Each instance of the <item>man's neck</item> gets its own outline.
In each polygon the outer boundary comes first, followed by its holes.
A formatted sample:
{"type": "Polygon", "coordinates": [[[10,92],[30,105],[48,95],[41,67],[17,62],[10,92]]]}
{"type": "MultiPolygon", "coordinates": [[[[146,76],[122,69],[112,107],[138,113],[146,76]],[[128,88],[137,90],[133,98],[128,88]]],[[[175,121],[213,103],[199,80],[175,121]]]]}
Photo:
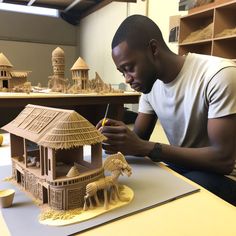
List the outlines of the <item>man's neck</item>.
{"type": "Polygon", "coordinates": [[[174,54],[170,53],[172,54],[167,55],[165,59],[165,66],[164,64],[165,69],[164,71],[166,72],[161,79],[164,83],[170,83],[172,81],[177,77],[181,70],[184,64],[185,60],[185,56],[180,56],[173,53],[174,54]]]}

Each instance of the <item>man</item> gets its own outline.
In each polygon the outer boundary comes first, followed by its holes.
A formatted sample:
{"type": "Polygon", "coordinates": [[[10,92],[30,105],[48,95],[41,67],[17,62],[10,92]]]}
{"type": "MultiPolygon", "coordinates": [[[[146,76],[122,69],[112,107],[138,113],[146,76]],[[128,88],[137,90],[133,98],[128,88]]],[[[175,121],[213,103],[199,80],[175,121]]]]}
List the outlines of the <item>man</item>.
{"type": "Polygon", "coordinates": [[[179,56],[170,51],[163,39],[161,31],[155,23],[145,16],[134,15],[125,19],[116,32],[112,42],[112,57],[117,68],[124,76],[127,83],[135,90],[143,93],[140,100],[138,117],[135,122],[133,133],[122,122],[108,119],[105,126],[101,128],[101,121],[97,126],[108,139],[103,148],[108,152],[115,152],[120,151],[124,154],[143,156],[148,156],[154,161],[162,161],[168,164],[172,168],[188,178],[196,182],[231,203],[236,205],[236,182],[225,176],[233,172],[236,158],[236,64],[226,59],[190,53],[185,56],[179,56]],[[171,145],[156,143],[148,141],[158,118],[160,121],[171,145]]]}

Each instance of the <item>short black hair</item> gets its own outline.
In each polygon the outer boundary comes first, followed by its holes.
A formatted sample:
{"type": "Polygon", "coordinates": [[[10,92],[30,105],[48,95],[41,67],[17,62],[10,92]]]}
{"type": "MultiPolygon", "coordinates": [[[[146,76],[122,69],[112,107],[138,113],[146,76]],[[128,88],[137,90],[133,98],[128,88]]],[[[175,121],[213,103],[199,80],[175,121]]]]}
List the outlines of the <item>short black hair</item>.
{"type": "Polygon", "coordinates": [[[145,16],[141,15],[134,15],[127,17],[121,24],[117,30],[113,38],[111,46],[112,48],[113,49],[122,42],[126,41],[130,47],[142,49],[142,48],[146,47],[151,39],[156,39],[162,46],[167,47],[165,43],[161,32],[158,26],[149,18],[145,16]]]}

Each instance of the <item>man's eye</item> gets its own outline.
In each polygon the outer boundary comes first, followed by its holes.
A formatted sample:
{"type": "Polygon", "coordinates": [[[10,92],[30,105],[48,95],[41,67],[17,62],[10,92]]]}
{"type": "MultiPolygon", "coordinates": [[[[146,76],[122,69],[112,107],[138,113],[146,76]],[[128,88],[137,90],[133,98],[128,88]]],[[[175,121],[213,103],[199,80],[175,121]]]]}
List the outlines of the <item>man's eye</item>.
{"type": "Polygon", "coordinates": [[[131,66],[126,66],[125,69],[126,72],[128,72],[132,71],[133,67],[131,66]]]}

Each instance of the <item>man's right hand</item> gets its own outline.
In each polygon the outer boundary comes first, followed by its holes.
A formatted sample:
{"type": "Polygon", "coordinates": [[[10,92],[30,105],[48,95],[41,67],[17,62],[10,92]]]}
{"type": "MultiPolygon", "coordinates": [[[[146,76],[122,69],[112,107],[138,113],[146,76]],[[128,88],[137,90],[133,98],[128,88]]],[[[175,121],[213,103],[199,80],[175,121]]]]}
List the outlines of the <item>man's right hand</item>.
{"type": "Polygon", "coordinates": [[[99,131],[100,130],[103,135],[107,137],[107,140],[103,142],[103,149],[108,153],[115,153],[119,151],[125,155],[134,155],[143,156],[148,155],[148,154],[152,149],[154,145],[154,144],[147,141],[141,139],[123,123],[123,122],[111,119],[107,119],[104,126],[102,126],[102,124],[103,120],[99,121],[99,122],[96,127],[99,131]]]}

